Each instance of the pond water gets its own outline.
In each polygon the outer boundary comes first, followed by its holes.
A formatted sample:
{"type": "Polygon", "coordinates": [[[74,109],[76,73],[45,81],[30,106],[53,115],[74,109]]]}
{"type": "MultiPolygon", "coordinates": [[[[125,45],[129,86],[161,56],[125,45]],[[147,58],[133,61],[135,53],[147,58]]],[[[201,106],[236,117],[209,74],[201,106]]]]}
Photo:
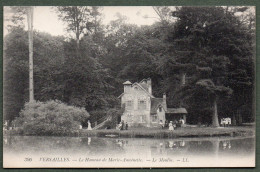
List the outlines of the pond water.
{"type": "Polygon", "coordinates": [[[5,136],[3,144],[4,162],[4,167],[226,167],[249,166],[254,166],[255,160],[255,138],[229,138],[225,137],[213,138],[158,139],[134,138],[113,138],[81,137],[49,137],[27,136],[5,136]]]}

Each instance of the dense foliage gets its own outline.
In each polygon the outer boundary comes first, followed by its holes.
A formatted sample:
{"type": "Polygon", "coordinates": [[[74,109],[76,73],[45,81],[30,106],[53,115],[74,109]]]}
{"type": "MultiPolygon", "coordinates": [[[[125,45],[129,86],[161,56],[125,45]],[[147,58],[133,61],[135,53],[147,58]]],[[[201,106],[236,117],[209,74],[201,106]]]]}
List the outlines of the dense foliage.
{"type": "MultiPolygon", "coordinates": [[[[222,107],[219,111],[222,117],[234,117],[233,119],[239,118],[240,111],[248,106],[244,112],[244,120],[250,120],[252,117],[253,83],[254,77],[253,73],[254,59],[253,45],[254,41],[252,29],[249,29],[247,25],[242,24],[240,18],[234,15],[234,10],[229,11],[227,8],[219,7],[202,7],[198,8],[185,7],[175,10],[173,15],[177,20],[169,40],[174,46],[170,49],[176,57],[172,62],[179,67],[182,66],[181,73],[186,73],[192,77],[181,92],[186,92],[185,98],[194,100],[186,105],[191,106],[189,113],[194,110],[192,105],[196,100],[202,102],[198,105],[202,110],[205,103],[213,102],[206,109],[210,110],[211,106],[214,110],[214,114],[217,114],[218,104],[222,107]],[[194,99],[195,95],[200,97],[194,99]],[[207,92],[205,96],[200,96],[204,94],[207,92]],[[203,89],[202,93],[200,90],[203,89]]],[[[196,116],[199,113],[195,111],[196,116]]]]}
{"type": "MultiPolygon", "coordinates": [[[[217,126],[219,117],[232,117],[240,123],[254,121],[253,102],[255,47],[255,38],[254,15],[237,15],[238,12],[245,12],[249,9],[245,7],[180,7],[172,9],[166,7],[155,9],[161,20],[150,26],[138,26],[131,24],[127,24],[125,16],[118,14],[117,19],[104,26],[94,20],[100,15],[98,8],[90,9],[84,9],[87,15],[85,23],[90,24],[88,28],[80,28],[80,34],[74,38],[52,36],[46,33],[34,32],[34,43],[35,99],[42,101],[57,99],[68,104],[85,108],[92,116],[93,121],[107,114],[108,109],[121,107],[117,98],[123,91],[123,83],[126,79],[135,82],[150,77],[152,82],[154,96],[161,97],[164,91],[167,95],[167,104],[171,107],[177,107],[182,106],[188,109],[189,115],[187,119],[189,123],[208,123],[217,126]],[[87,33],[82,31],[87,29],[87,33]]],[[[13,120],[19,113],[28,98],[28,40],[26,32],[22,27],[14,26],[4,40],[4,109],[5,119],[13,120]]],[[[72,8],[58,9],[61,19],[66,23],[70,16],[67,10],[76,10],[72,8]]],[[[72,27],[74,23],[68,23],[68,27],[72,27]]],[[[77,30],[68,29],[77,34],[77,30]]],[[[81,25],[85,27],[84,23],[82,18],[81,25]]]]}
{"type": "Polygon", "coordinates": [[[89,117],[88,112],[83,108],[78,108],[73,106],[69,106],[59,101],[50,101],[44,102],[36,102],[26,103],[24,107],[21,111],[19,117],[15,119],[13,123],[16,127],[20,127],[25,135],[63,135],[74,132],[74,131],[79,129],[79,125],[84,124],[89,117]]]}

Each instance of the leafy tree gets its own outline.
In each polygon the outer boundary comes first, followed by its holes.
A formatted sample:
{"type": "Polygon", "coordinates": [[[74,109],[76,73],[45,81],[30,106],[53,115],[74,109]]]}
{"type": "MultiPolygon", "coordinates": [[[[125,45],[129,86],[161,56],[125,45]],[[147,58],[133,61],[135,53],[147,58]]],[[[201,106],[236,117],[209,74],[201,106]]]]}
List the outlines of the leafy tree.
{"type": "Polygon", "coordinates": [[[212,125],[213,127],[217,127],[219,126],[218,115],[218,107],[217,102],[219,101],[219,97],[223,96],[230,95],[232,94],[232,90],[226,87],[222,86],[215,86],[215,84],[210,80],[201,80],[196,83],[196,85],[200,87],[199,88],[195,90],[198,91],[200,89],[202,89],[202,92],[207,92],[207,93],[209,96],[210,100],[213,100],[213,110],[212,121],[212,125]]]}
{"type": "MultiPolygon", "coordinates": [[[[179,69],[180,73],[183,71],[192,71],[189,76],[193,82],[187,83],[188,85],[193,83],[193,87],[196,88],[194,84],[196,83],[204,86],[206,90],[225,92],[231,93],[233,89],[233,95],[230,100],[239,95],[238,90],[248,91],[250,96],[253,90],[249,88],[252,84],[252,46],[244,41],[247,40],[251,43],[251,38],[244,26],[236,16],[231,12],[221,7],[181,7],[174,11],[173,14],[177,21],[168,40],[173,44],[171,51],[175,54],[173,69],[177,66],[183,66],[184,68],[179,69]],[[204,82],[205,78],[209,82],[204,82]],[[249,87],[245,87],[246,83],[249,87]],[[239,85],[239,89],[235,88],[239,85]],[[198,74],[204,71],[203,74],[198,74]],[[236,77],[237,74],[240,77],[236,77]]],[[[241,102],[246,103],[245,99],[240,99],[241,102]]],[[[218,125],[214,119],[213,121],[213,125],[218,125]]],[[[210,100],[217,100],[214,96],[210,100]]],[[[233,107],[238,107],[238,105],[233,107]]]]}
{"type": "Polygon", "coordinates": [[[24,21],[25,21],[27,11],[28,7],[20,6],[14,6],[10,7],[4,7],[5,13],[5,17],[4,21],[8,23],[7,28],[8,31],[11,31],[16,28],[20,28],[24,29],[25,25],[24,21]],[[7,15],[8,14],[10,15],[7,15]]]}
{"type": "MultiPolygon", "coordinates": [[[[152,7],[154,11],[155,11],[159,18],[160,22],[163,26],[166,26],[175,21],[174,20],[174,19],[171,14],[172,10],[176,7],[162,6],[154,6],[152,7]]],[[[146,16],[144,16],[148,18],[150,17],[146,16]]]]}
{"type": "Polygon", "coordinates": [[[20,28],[18,28],[11,33],[5,37],[4,46],[4,75],[3,80],[4,80],[3,84],[4,92],[3,94],[4,98],[4,120],[13,120],[15,116],[17,116],[24,103],[26,98],[28,101],[28,92],[26,92],[26,87],[28,91],[28,72],[29,74],[28,65],[28,47],[26,43],[28,39],[27,34],[20,28]]]}
{"type": "Polygon", "coordinates": [[[99,16],[98,7],[80,6],[58,6],[57,9],[57,11],[59,18],[67,24],[67,30],[68,32],[72,32],[75,34],[76,42],[76,47],[78,51],[80,42],[80,36],[81,36],[85,33],[92,30],[93,28],[93,24],[96,31],[97,19],[98,14],[99,16]]]}
{"type": "MultiPolygon", "coordinates": [[[[4,101],[5,119],[12,120],[18,116],[19,112],[23,106],[25,102],[27,102],[29,97],[28,96],[29,79],[28,75],[29,71],[28,46],[28,39],[27,32],[22,29],[23,28],[18,27],[13,29],[4,39],[4,79],[3,77],[4,85],[4,101]]],[[[62,64],[64,63],[63,44],[63,37],[54,37],[46,33],[34,32],[34,58],[35,56],[34,65],[35,89],[35,99],[38,100],[44,101],[52,99],[57,99],[62,100],[63,87],[62,64]]]]}
{"type": "Polygon", "coordinates": [[[90,36],[88,38],[83,38],[81,41],[81,46],[78,58],[74,58],[76,53],[73,52],[75,45],[73,41],[65,43],[65,62],[63,68],[63,76],[64,86],[63,101],[69,104],[84,107],[89,111],[90,111],[113,106],[116,99],[114,95],[110,93],[111,91],[111,85],[112,79],[107,71],[99,61],[99,51],[95,51],[99,48],[95,46],[96,44],[90,36]]]}

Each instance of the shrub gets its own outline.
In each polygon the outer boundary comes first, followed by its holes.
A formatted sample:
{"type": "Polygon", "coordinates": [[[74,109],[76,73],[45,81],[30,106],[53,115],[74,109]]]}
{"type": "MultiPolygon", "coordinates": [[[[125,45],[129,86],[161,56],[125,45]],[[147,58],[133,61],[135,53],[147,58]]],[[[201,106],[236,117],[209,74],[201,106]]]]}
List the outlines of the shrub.
{"type": "Polygon", "coordinates": [[[51,101],[43,102],[36,102],[26,103],[23,110],[20,112],[20,116],[14,122],[16,126],[22,128],[24,134],[29,135],[66,135],[72,133],[79,128],[79,124],[80,125],[89,118],[89,114],[85,109],[67,105],[59,101],[55,101],[51,101]]]}

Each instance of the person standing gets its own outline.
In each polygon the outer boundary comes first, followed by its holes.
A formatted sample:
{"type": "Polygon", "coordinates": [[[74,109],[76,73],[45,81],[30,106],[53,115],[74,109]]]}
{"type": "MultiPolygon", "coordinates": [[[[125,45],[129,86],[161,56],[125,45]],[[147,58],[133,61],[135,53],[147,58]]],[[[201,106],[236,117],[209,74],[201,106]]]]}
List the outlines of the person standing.
{"type": "Polygon", "coordinates": [[[168,126],[168,120],[166,120],[165,123],[164,127],[165,126],[166,129],[168,126]]]}
{"type": "Polygon", "coordinates": [[[124,121],[122,119],[122,126],[121,130],[124,130],[124,121]]]}
{"type": "Polygon", "coordinates": [[[126,122],[125,126],[125,130],[128,130],[128,123],[126,122]]]}
{"type": "Polygon", "coordinates": [[[176,125],[178,125],[178,121],[176,120],[174,120],[173,125],[174,129],[175,128],[179,127],[176,125]]]}
{"type": "Polygon", "coordinates": [[[174,130],[173,126],[172,121],[170,121],[169,126],[169,130],[172,131],[174,130]]]}
{"type": "Polygon", "coordinates": [[[117,129],[120,130],[122,129],[122,122],[121,122],[117,125],[117,129]]]}
{"type": "Polygon", "coordinates": [[[92,130],[90,121],[88,119],[88,126],[87,130],[92,130]]]}

